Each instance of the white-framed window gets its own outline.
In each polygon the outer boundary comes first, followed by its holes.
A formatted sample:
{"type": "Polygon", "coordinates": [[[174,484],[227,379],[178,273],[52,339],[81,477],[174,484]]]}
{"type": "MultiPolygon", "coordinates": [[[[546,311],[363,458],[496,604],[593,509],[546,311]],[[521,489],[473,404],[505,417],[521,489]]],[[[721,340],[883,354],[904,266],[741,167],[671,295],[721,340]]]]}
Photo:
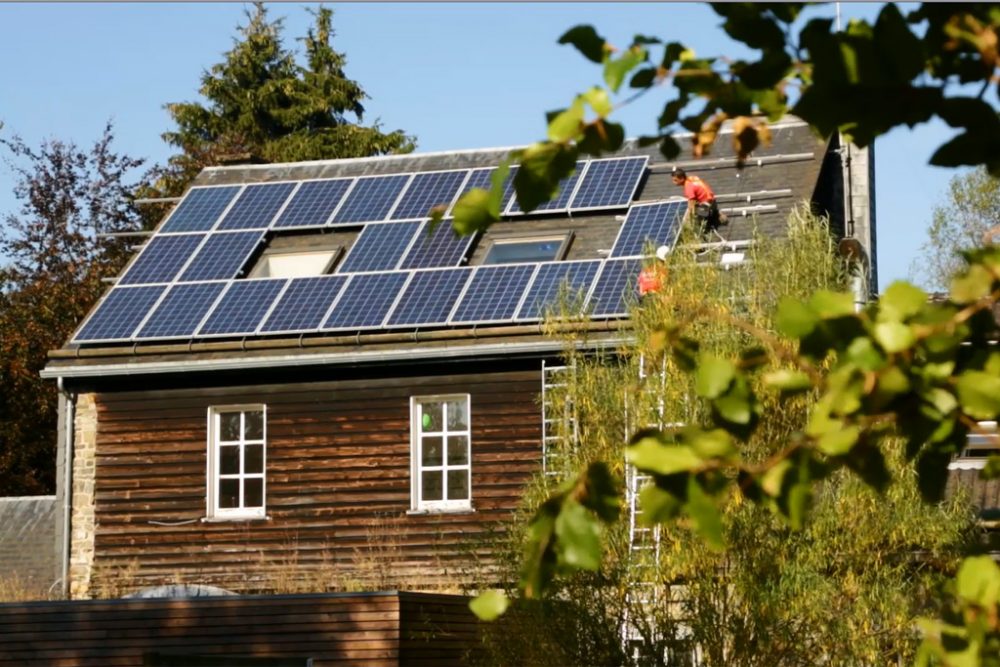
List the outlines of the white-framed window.
{"type": "Polygon", "coordinates": [[[950,463],[950,469],[980,469],[984,467],[988,458],[992,455],[1000,455],[1000,434],[998,430],[997,422],[993,421],[978,422],[978,428],[967,436],[966,448],[950,463]]]}
{"type": "Polygon", "coordinates": [[[208,491],[207,510],[209,518],[224,519],[264,518],[265,514],[266,480],[266,405],[240,405],[209,408],[208,415],[209,442],[207,484],[208,491]]]}
{"type": "Polygon", "coordinates": [[[564,258],[573,237],[572,232],[557,232],[559,233],[535,234],[501,235],[490,239],[490,245],[482,262],[483,265],[549,261],[556,261],[564,258]]]}
{"type": "Polygon", "coordinates": [[[471,436],[470,395],[411,397],[411,509],[418,511],[442,511],[471,509],[471,436]]]}

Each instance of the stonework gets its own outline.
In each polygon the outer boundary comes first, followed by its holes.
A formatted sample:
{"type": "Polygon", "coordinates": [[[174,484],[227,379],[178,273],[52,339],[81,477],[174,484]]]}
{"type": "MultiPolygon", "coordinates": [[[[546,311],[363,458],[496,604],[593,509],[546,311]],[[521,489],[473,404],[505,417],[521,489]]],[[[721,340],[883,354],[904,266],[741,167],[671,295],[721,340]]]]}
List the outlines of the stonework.
{"type": "Polygon", "coordinates": [[[70,582],[69,593],[71,599],[88,599],[92,596],[90,588],[94,561],[95,509],[95,488],[97,421],[96,398],[94,394],[80,394],[77,399],[74,428],[74,441],[72,497],[71,535],[69,578],[70,582]]]}

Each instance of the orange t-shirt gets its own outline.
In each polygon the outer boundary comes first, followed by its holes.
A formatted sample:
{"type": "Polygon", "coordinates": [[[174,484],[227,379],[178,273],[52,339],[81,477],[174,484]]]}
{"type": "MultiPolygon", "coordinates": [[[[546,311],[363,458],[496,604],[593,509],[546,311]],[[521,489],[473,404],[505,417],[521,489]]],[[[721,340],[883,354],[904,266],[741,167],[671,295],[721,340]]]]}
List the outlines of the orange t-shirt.
{"type": "Polygon", "coordinates": [[[684,197],[689,200],[694,200],[698,203],[707,203],[713,201],[715,197],[714,193],[708,185],[703,180],[696,176],[687,176],[684,185],[684,197]]]}
{"type": "Polygon", "coordinates": [[[638,277],[638,288],[640,296],[659,291],[663,285],[663,280],[666,276],[666,269],[662,266],[654,264],[644,267],[641,271],[638,277]]]}

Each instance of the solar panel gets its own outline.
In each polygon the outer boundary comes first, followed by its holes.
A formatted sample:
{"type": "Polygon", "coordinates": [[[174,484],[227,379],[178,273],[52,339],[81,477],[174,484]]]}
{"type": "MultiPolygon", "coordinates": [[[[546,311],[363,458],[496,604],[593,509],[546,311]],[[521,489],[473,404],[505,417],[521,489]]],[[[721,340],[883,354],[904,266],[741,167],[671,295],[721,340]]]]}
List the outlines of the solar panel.
{"type": "Polygon", "coordinates": [[[367,225],[355,241],[346,258],[339,268],[338,273],[386,270],[395,269],[411,244],[421,226],[421,222],[411,221],[367,225]]]}
{"type": "Polygon", "coordinates": [[[475,188],[479,188],[487,190],[490,188],[492,175],[497,171],[495,167],[475,169],[471,171],[468,179],[462,187],[460,195],[465,193],[475,188]]]}
{"type": "Polygon", "coordinates": [[[632,259],[606,260],[597,279],[589,301],[591,315],[600,317],[623,316],[628,314],[628,306],[636,301],[637,278],[642,266],[642,259],[632,259]]]}
{"type": "Polygon", "coordinates": [[[212,234],[197,252],[192,261],[184,271],[179,280],[183,282],[229,279],[237,277],[241,269],[264,237],[264,231],[221,233],[212,234]]]}
{"type": "MultiPolygon", "coordinates": [[[[578,161],[573,174],[561,180],[558,187],[558,193],[554,199],[548,202],[543,203],[531,211],[530,213],[559,211],[566,210],[574,192],[577,183],[580,177],[587,165],[586,161],[578,161]]],[[[508,215],[524,213],[515,199],[511,204],[507,213],[508,215]]]]}
{"type": "Polygon", "coordinates": [[[446,222],[439,223],[432,232],[428,232],[429,222],[421,228],[403,262],[400,268],[419,268],[452,267],[460,265],[464,259],[476,235],[458,236],[450,224],[446,222]]]}
{"type": "Polygon", "coordinates": [[[414,272],[413,276],[389,318],[387,325],[436,325],[445,324],[472,271],[470,268],[454,268],[440,270],[420,271],[414,272]]]}
{"type": "Polygon", "coordinates": [[[541,319],[545,314],[545,309],[558,307],[564,287],[568,290],[567,296],[572,300],[577,293],[587,294],[600,265],[600,260],[541,263],[517,315],[517,319],[541,319]]]}
{"type": "Polygon", "coordinates": [[[187,337],[192,336],[218,297],[226,286],[225,282],[174,285],[142,326],[135,338],[141,339],[187,337]]]}
{"type": "Polygon", "coordinates": [[[611,258],[642,255],[647,245],[657,246],[666,245],[673,247],[680,231],[682,217],[686,206],[684,200],[646,205],[636,205],[631,208],[612,249],[611,258]]]}
{"type": "Polygon", "coordinates": [[[334,217],[331,224],[342,224],[383,221],[392,209],[396,200],[410,178],[408,174],[367,177],[358,178],[355,185],[334,217]]]}
{"type": "Polygon", "coordinates": [[[481,266],[476,271],[452,318],[450,323],[497,322],[512,320],[527,286],[537,266],[536,264],[481,266]]]}
{"type": "Polygon", "coordinates": [[[186,235],[155,236],[145,245],[139,255],[119,281],[121,285],[148,283],[170,283],[206,237],[204,234],[184,234],[186,235]]]}
{"type": "Polygon", "coordinates": [[[80,342],[88,342],[122,340],[128,340],[166,288],[163,284],[158,286],[118,287],[113,288],[100,303],[76,335],[73,341],[80,342]]]}
{"type": "Polygon", "coordinates": [[[388,273],[352,274],[348,283],[323,325],[322,329],[362,329],[379,327],[396,300],[409,275],[405,271],[388,273]]]}
{"type": "Polygon", "coordinates": [[[432,207],[443,205],[446,210],[450,207],[469,172],[465,170],[417,173],[416,172],[391,215],[391,219],[396,220],[425,218],[429,216],[429,212],[432,207]]]}
{"type": "Polygon", "coordinates": [[[296,183],[285,182],[279,183],[255,184],[246,186],[236,201],[223,218],[216,230],[259,229],[266,229],[284,204],[296,183]]]}
{"type": "Polygon", "coordinates": [[[272,226],[281,229],[288,228],[324,226],[337,208],[355,179],[330,179],[328,180],[302,182],[272,226]]]}
{"type": "Polygon", "coordinates": [[[200,336],[227,335],[249,335],[254,333],[286,283],[287,279],[263,279],[232,282],[197,333],[200,336]]]}
{"type": "Polygon", "coordinates": [[[261,333],[296,332],[317,330],[326,314],[348,280],[348,276],[332,275],[293,279],[274,307],[261,329],[261,333]]]}
{"type": "Polygon", "coordinates": [[[183,199],[173,211],[165,223],[158,231],[162,233],[205,231],[212,229],[220,216],[235,197],[242,187],[235,185],[222,187],[199,187],[191,188],[183,199]]]}
{"type": "Polygon", "coordinates": [[[573,210],[601,209],[627,206],[632,199],[644,173],[648,160],[647,156],[639,158],[615,158],[591,161],[589,166],[569,206],[573,210]]]}

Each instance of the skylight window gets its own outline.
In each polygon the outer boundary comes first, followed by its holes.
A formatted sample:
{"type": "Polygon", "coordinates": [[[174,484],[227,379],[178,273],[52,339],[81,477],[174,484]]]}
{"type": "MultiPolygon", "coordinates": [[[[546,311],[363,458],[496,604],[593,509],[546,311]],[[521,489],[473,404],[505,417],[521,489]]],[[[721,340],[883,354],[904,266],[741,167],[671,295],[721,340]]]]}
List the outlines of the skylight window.
{"type": "Polygon", "coordinates": [[[568,248],[572,235],[568,232],[554,235],[536,236],[515,236],[493,239],[492,244],[486,254],[483,264],[509,264],[513,263],[555,261],[563,258],[568,248]]]}
{"type": "Polygon", "coordinates": [[[291,278],[324,275],[330,272],[341,252],[340,248],[305,251],[301,250],[265,253],[248,276],[252,278],[291,278]]]}

